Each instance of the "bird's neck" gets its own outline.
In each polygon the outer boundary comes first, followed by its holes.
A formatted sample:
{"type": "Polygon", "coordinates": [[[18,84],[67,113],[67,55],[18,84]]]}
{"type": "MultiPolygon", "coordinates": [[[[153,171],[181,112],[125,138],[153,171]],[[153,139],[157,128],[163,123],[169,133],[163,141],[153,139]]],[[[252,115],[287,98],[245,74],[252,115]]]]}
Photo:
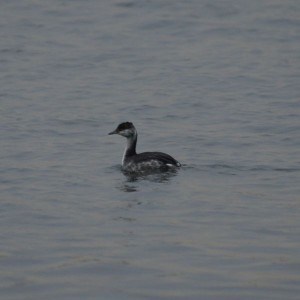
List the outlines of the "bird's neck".
{"type": "Polygon", "coordinates": [[[134,155],[136,155],[136,151],[137,137],[137,133],[136,133],[131,137],[127,138],[127,142],[123,156],[122,163],[123,166],[125,161],[125,159],[130,157],[134,155]]]}

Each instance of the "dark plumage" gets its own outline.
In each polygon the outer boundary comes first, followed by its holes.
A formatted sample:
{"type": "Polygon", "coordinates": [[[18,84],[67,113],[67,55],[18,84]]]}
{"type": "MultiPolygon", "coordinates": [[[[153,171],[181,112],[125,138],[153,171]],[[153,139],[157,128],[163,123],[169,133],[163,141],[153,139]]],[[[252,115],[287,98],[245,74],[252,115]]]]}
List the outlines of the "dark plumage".
{"type": "Polygon", "coordinates": [[[134,171],[140,171],[144,169],[153,169],[173,167],[179,167],[182,165],[171,156],[165,153],[159,152],[145,152],[138,154],[136,152],[137,132],[134,126],[131,122],[126,122],[119,124],[117,128],[108,134],[118,134],[127,138],[127,145],[125,149],[122,161],[122,165],[125,170],[134,171]]]}
{"type": "Polygon", "coordinates": [[[139,163],[151,160],[156,160],[166,165],[169,164],[177,166],[178,164],[178,162],[171,156],[165,153],[159,152],[143,152],[139,154],[137,154],[135,155],[134,160],[135,163],[139,163]]]}

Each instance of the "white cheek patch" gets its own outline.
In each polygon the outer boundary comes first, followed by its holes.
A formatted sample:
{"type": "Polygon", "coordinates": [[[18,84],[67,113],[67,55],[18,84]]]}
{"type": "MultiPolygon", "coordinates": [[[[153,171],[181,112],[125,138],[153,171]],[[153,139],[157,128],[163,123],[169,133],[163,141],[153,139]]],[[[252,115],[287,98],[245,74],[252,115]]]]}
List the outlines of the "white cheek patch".
{"type": "Polygon", "coordinates": [[[132,135],[132,131],[128,129],[122,131],[120,131],[119,134],[125,137],[128,137],[132,135]]]}

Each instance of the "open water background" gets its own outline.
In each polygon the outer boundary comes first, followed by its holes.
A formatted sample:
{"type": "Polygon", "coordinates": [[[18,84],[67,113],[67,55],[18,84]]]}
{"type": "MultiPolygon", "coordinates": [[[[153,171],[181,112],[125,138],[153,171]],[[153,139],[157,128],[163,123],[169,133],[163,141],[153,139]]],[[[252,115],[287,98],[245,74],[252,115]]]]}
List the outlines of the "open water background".
{"type": "Polygon", "coordinates": [[[0,219],[0,297],[7,300],[54,299],[58,300],[95,299],[273,299],[299,299],[300,289],[300,4],[298,0],[227,1],[197,0],[183,1],[134,0],[20,1],[1,1],[0,18],[1,184],[0,219]],[[133,121],[139,132],[138,151],[166,151],[185,165],[179,172],[132,178],[125,176],[119,168],[125,142],[121,137],[106,135],[122,121],[133,121]]]}

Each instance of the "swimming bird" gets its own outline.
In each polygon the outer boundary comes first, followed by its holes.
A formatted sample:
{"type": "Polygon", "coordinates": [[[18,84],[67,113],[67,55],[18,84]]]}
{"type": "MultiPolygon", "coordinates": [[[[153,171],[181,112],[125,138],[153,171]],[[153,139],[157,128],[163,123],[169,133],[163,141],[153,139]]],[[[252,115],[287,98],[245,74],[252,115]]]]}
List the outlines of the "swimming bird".
{"type": "Polygon", "coordinates": [[[113,131],[108,134],[110,135],[117,134],[122,136],[126,138],[127,142],[123,156],[122,161],[122,166],[125,171],[136,172],[145,170],[162,169],[177,168],[181,166],[181,164],[171,156],[168,154],[160,152],[145,152],[137,154],[136,152],[137,136],[138,136],[137,131],[132,122],[125,122],[120,124],[119,124],[117,128],[113,131]]]}

